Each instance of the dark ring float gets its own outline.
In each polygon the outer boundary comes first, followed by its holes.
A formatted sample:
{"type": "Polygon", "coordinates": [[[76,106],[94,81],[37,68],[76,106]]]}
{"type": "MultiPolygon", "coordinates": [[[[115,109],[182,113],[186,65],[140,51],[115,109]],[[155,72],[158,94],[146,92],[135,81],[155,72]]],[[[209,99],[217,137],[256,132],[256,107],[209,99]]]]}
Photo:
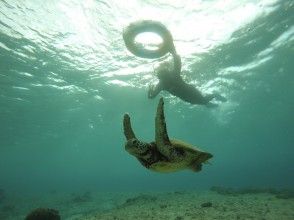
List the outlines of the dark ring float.
{"type": "Polygon", "coordinates": [[[157,21],[147,20],[140,20],[142,21],[138,21],[130,23],[123,31],[123,38],[126,46],[129,51],[135,55],[140,57],[143,58],[147,58],[151,59],[158,58],[163,56],[167,53],[173,50],[174,48],[172,36],[168,29],[161,23],[157,21]],[[163,42],[156,50],[149,50],[143,47],[137,46],[139,45],[135,43],[135,37],[139,34],[146,32],[153,32],[157,34],[162,38],[163,42]]]}

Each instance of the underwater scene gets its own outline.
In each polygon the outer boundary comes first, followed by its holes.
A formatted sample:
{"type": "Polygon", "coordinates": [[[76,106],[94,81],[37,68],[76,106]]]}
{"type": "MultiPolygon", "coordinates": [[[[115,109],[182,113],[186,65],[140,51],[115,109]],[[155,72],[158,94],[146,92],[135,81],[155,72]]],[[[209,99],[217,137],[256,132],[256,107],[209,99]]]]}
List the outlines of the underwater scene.
{"type": "Polygon", "coordinates": [[[204,220],[217,219],[290,220],[294,218],[294,0],[114,0],[50,0],[0,0],[0,220],[90,220],[107,219],[126,220],[139,219],[204,220]]]}

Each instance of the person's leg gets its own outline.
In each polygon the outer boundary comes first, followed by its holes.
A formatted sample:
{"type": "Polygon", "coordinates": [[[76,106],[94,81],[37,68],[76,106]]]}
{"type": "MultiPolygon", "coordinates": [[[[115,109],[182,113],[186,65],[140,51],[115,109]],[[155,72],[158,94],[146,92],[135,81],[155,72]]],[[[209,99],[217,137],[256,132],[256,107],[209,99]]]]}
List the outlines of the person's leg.
{"type": "Polygon", "coordinates": [[[210,94],[205,96],[205,100],[206,104],[205,105],[210,108],[213,107],[217,107],[218,105],[219,104],[209,102],[213,99],[215,99],[219,101],[223,102],[227,101],[227,99],[219,94],[210,94]]]}
{"type": "Polygon", "coordinates": [[[210,94],[205,96],[205,98],[208,102],[212,100],[213,99],[215,99],[222,102],[226,102],[228,100],[226,98],[221,95],[217,93],[213,94],[210,94]]]}
{"type": "Polygon", "coordinates": [[[227,100],[225,97],[217,93],[215,95],[214,93],[214,98],[219,101],[224,102],[228,101],[227,100]]]}
{"type": "Polygon", "coordinates": [[[211,100],[215,98],[215,94],[209,94],[204,96],[205,104],[208,104],[211,100]]]}

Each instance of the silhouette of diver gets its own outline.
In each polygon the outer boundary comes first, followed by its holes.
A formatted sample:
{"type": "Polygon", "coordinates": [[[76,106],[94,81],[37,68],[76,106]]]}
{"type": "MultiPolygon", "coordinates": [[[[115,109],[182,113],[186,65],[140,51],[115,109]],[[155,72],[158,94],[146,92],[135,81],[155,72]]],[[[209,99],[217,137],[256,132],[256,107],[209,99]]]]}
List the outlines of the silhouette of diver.
{"type": "Polygon", "coordinates": [[[161,63],[159,67],[155,71],[156,75],[160,82],[156,85],[150,85],[148,92],[148,98],[153,99],[163,90],[167,91],[173,95],[176,96],[185,101],[192,104],[205,105],[210,108],[217,105],[209,102],[214,98],[221,101],[226,101],[225,98],[218,94],[212,94],[204,95],[196,88],[192,85],[185,82],[180,75],[181,71],[181,67],[182,65],[180,56],[176,52],[174,45],[172,44],[170,52],[173,57],[173,70],[170,69],[166,62],[165,63],[161,63]]]}

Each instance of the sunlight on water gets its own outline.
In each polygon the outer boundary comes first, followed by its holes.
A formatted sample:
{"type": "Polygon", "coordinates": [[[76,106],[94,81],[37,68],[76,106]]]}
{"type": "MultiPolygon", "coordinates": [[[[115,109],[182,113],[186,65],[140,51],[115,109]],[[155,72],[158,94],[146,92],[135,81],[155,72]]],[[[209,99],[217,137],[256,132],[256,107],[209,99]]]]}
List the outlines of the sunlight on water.
{"type": "MultiPolygon", "coordinates": [[[[15,51],[6,41],[0,42],[0,47],[8,52],[12,51],[17,60],[21,60],[25,63],[34,62],[34,71],[50,71],[53,62],[62,67],[51,72],[49,76],[39,79],[35,78],[29,85],[14,85],[18,87],[31,88],[42,87],[63,91],[67,94],[82,93],[103,99],[103,94],[95,88],[106,85],[125,88],[138,88],[145,91],[150,84],[158,82],[153,72],[156,65],[168,57],[153,60],[149,60],[136,57],[127,50],[122,39],[122,29],[131,22],[142,19],[155,19],[163,23],[172,33],[177,51],[182,57],[183,70],[182,75],[189,82],[200,88],[201,92],[208,93],[216,92],[225,96],[229,99],[233,94],[229,91],[232,86],[238,84],[234,75],[243,74],[249,77],[255,74],[253,70],[273,59],[270,52],[273,48],[280,47],[287,40],[291,41],[293,34],[293,27],[273,42],[271,48],[267,48],[252,59],[247,61],[241,65],[217,66],[219,62],[205,63],[205,56],[216,53],[222,46],[238,40],[232,33],[249,25],[248,32],[250,32],[250,23],[257,19],[265,16],[277,9],[276,0],[250,1],[180,1],[158,1],[154,3],[150,1],[128,1],[128,3],[116,0],[109,2],[87,0],[82,3],[74,0],[70,1],[48,2],[40,5],[31,2],[3,1],[0,5],[3,16],[2,20],[6,25],[0,26],[1,32],[17,39],[27,39],[15,51]],[[70,79],[73,72],[75,80],[70,79]],[[52,57],[52,61],[47,60],[52,57]]],[[[136,40],[154,50],[161,43],[162,39],[154,33],[145,33],[137,36],[136,40]]],[[[26,74],[34,76],[33,70],[27,70],[26,74]]],[[[230,59],[230,54],[226,54],[223,60],[230,59]]],[[[176,99],[174,103],[180,102],[176,99]]]]}
{"type": "MultiPolygon", "coordinates": [[[[81,4],[74,1],[65,1],[46,3],[44,6],[28,3],[11,3],[11,9],[5,13],[6,15],[4,20],[9,26],[13,27],[14,33],[10,29],[3,26],[0,28],[5,32],[9,31],[11,36],[22,36],[37,42],[44,47],[50,43],[53,50],[60,51],[59,57],[68,59],[70,63],[74,63],[72,67],[88,70],[99,70],[103,69],[113,71],[109,66],[110,62],[117,69],[125,68],[126,65],[116,64],[117,60],[110,51],[114,51],[119,48],[122,50],[119,54],[125,53],[125,48],[121,39],[121,30],[130,22],[142,19],[155,19],[164,23],[171,31],[174,37],[177,49],[182,56],[185,64],[190,65],[185,61],[196,54],[207,52],[216,46],[230,40],[231,34],[236,30],[259,16],[269,12],[274,9],[273,5],[275,1],[271,0],[257,1],[218,1],[190,1],[184,2],[178,1],[170,6],[168,2],[161,2],[156,6],[147,2],[133,1],[128,2],[127,7],[122,1],[114,1],[109,4],[88,0],[81,4]],[[26,11],[17,10],[18,7],[31,9],[31,14],[26,11]],[[98,15],[103,12],[103,17],[98,15]],[[184,10],[179,10],[179,8],[184,8],[184,10]]],[[[143,61],[136,60],[133,64],[140,65],[143,61]]],[[[132,65],[130,61],[126,60],[128,66],[132,65]]],[[[1,4],[5,7],[5,3],[1,4]]]]}
{"type": "MultiPolygon", "coordinates": [[[[152,209],[152,219],[161,219],[154,215],[160,215],[164,219],[202,218],[207,219],[293,219],[293,191],[289,201],[275,196],[269,188],[294,188],[293,169],[294,80],[293,69],[294,27],[294,0],[83,0],[34,1],[30,0],[1,0],[0,5],[0,219],[15,220],[24,219],[26,214],[35,207],[51,207],[59,210],[63,219],[132,219],[124,216],[129,212],[137,219],[149,219],[141,213],[152,209]],[[173,60],[170,55],[154,59],[139,58],[128,51],[122,36],[123,29],[132,22],[144,19],[155,20],[165,25],[172,34],[176,49],[182,60],[182,76],[184,81],[194,86],[204,94],[211,94],[221,98],[207,106],[190,104],[163,90],[155,99],[148,98],[148,89],[158,82],[155,71],[162,63],[173,60]],[[159,97],[163,97],[166,122],[169,137],[186,141],[214,155],[210,165],[204,164],[201,172],[186,171],[164,175],[153,172],[142,165],[140,156],[134,157],[126,152],[123,118],[126,112],[130,115],[137,139],[151,143],[152,149],[144,153],[144,160],[150,154],[160,162],[169,158],[157,151],[155,119],[159,97]],[[218,195],[209,188],[214,186],[239,187],[253,186],[267,189],[267,193],[247,195],[218,195]],[[119,197],[117,192],[145,191],[147,195],[156,191],[163,195],[150,196],[128,194],[119,197]],[[211,208],[205,209],[202,203],[212,201],[211,208]],[[99,193],[111,191],[113,195],[99,193]],[[135,202],[127,207],[120,205],[135,202]],[[111,215],[121,210],[125,213],[111,215]],[[139,211],[129,211],[131,207],[139,211]]],[[[163,41],[158,35],[149,32],[137,35],[136,43],[155,50],[163,41]]]]}
{"type": "Polygon", "coordinates": [[[135,42],[140,44],[144,45],[144,47],[148,50],[156,50],[159,46],[159,45],[163,43],[163,39],[158,35],[154,33],[150,32],[147,32],[139,34],[135,37],[135,42]]]}

